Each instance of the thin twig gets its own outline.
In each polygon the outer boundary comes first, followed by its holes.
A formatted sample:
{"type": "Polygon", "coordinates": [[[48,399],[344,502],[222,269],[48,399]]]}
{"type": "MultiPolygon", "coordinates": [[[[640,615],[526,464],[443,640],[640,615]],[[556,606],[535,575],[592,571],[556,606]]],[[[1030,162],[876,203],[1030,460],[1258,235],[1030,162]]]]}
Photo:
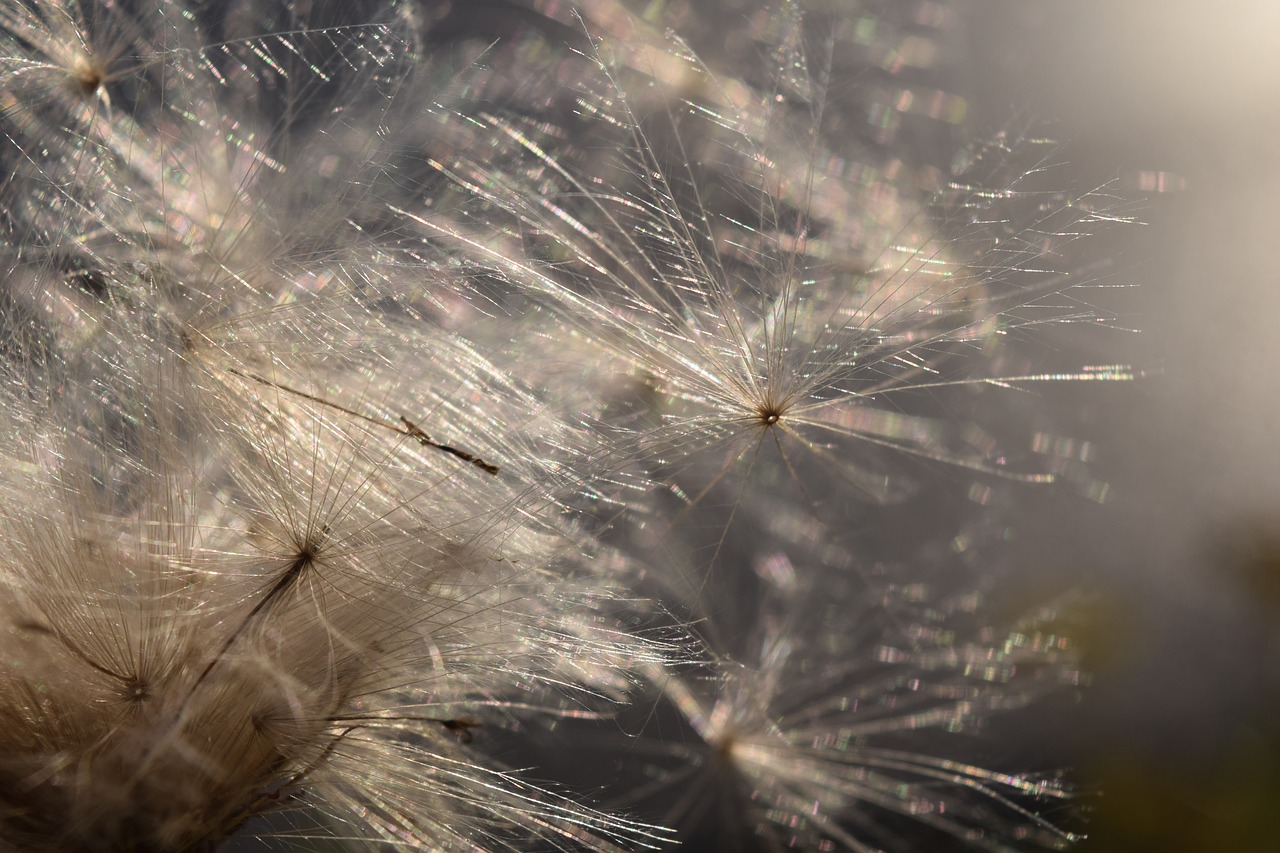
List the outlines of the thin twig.
{"type": "Polygon", "coordinates": [[[243,372],[233,368],[225,368],[229,373],[288,393],[319,405],[325,406],[350,416],[414,439],[423,445],[449,454],[482,470],[491,475],[500,473],[500,467],[464,450],[435,441],[424,431],[406,417],[400,416],[400,425],[358,412],[321,397],[305,392],[255,374],[243,372]]]}

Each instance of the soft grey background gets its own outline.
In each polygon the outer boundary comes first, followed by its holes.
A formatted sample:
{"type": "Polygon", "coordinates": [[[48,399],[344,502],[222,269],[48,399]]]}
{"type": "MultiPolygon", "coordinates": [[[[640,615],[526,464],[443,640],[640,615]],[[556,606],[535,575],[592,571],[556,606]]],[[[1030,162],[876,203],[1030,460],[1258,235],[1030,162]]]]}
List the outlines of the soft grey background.
{"type": "Polygon", "coordinates": [[[1273,41],[1280,28],[1280,5],[1270,0],[1243,0],[1212,6],[1190,0],[1073,0],[1069,2],[974,1],[965,3],[968,38],[972,41],[978,109],[988,121],[1013,108],[1059,119],[1074,169],[1087,176],[1118,176],[1145,226],[1117,231],[1097,246],[1111,257],[1113,280],[1138,286],[1119,302],[1142,332],[1128,343],[1134,361],[1155,371],[1152,376],[1092,402],[1102,468],[1115,487],[1106,506],[1040,529],[1059,574],[1079,576],[1096,594],[1100,626],[1090,640],[1099,683],[1077,737],[1104,790],[1089,850],[1276,850],[1280,842],[1262,804],[1274,801],[1280,775],[1276,734],[1278,619],[1276,530],[1280,530],[1280,466],[1277,459],[1280,282],[1274,257],[1280,244],[1280,54],[1273,41]],[[1178,192],[1142,193],[1133,178],[1141,171],[1172,173],[1186,183],[1178,192]]]}

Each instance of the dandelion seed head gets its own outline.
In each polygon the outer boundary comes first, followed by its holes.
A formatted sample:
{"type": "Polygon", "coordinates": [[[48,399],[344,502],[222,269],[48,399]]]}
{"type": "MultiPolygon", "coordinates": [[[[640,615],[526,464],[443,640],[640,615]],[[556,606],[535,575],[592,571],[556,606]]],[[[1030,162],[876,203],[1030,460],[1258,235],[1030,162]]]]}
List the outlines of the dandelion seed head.
{"type": "Polygon", "coordinates": [[[1071,244],[1113,215],[1106,193],[1047,191],[1018,159],[1016,133],[976,148],[951,173],[901,157],[914,121],[959,122],[965,99],[920,81],[944,65],[929,35],[947,24],[940,10],[883,30],[869,11],[843,21],[786,1],[709,24],[700,8],[599,0],[526,9],[496,26],[466,4],[103,3],[26,0],[0,14],[0,423],[13,438],[0,453],[0,843],[20,849],[194,850],[294,822],[297,834],[428,850],[633,849],[664,845],[671,833],[628,817],[630,804],[684,833],[728,829],[731,847],[880,850],[902,822],[986,849],[1067,839],[1038,814],[1042,800],[1068,793],[1033,774],[986,768],[955,742],[1073,677],[1070,647],[1033,620],[1010,628],[975,590],[1005,491],[1058,478],[1087,484],[1093,451],[1057,427],[1033,427],[988,401],[1067,381],[1128,373],[1034,367],[1038,330],[1091,317],[1071,244]],[[617,735],[593,760],[628,742],[641,757],[619,770],[646,775],[628,806],[603,812],[583,803],[610,793],[568,772],[577,795],[532,783],[557,756],[544,739],[580,726],[617,735]]]}

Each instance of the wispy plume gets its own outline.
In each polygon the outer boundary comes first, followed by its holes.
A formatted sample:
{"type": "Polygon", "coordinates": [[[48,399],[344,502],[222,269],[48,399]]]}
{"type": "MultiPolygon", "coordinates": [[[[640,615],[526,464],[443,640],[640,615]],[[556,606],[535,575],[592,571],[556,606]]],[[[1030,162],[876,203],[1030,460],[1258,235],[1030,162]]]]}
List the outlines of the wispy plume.
{"type": "MultiPolygon", "coordinates": [[[[606,60],[595,42],[581,58],[571,131],[522,114],[469,113],[457,155],[433,165],[481,203],[471,218],[402,211],[426,236],[459,246],[479,268],[540,308],[549,347],[579,347],[571,358],[546,354],[527,367],[537,371],[591,364],[596,404],[574,398],[575,411],[618,410],[618,396],[631,396],[630,407],[650,405],[658,425],[639,429],[619,456],[648,456],[670,465],[692,464],[717,448],[722,472],[752,465],[762,448],[777,449],[787,467],[814,466],[877,501],[899,500],[913,487],[902,458],[962,467],[1018,482],[1049,482],[1053,474],[1033,469],[1026,438],[1013,447],[970,414],[949,410],[949,403],[995,387],[1018,388],[1041,382],[1125,377],[1124,371],[1004,372],[1021,361],[1006,354],[1003,338],[1032,334],[1033,327],[1100,319],[1053,258],[1110,214],[1115,199],[1103,191],[1074,194],[1036,188],[1033,180],[1047,165],[1047,139],[1001,139],[921,207],[906,200],[885,180],[875,186],[881,198],[840,171],[844,153],[826,112],[825,75],[812,72],[801,45],[800,16],[787,6],[766,90],[753,92],[737,80],[722,81],[680,42],[668,42],[660,64],[635,68],[657,50],[631,49],[628,62],[606,60]],[[630,92],[648,92],[646,79],[679,79],[695,94],[646,101],[641,115],[630,92]],[[981,174],[997,150],[1031,164],[1027,172],[981,174]],[[503,234],[485,234],[497,208],[512,215],[503,234]]],[[[561,379],[530,373],[528,382],[549,387],[561,379]]]]}
{"type": "Polygon", "coordinates": [[[1031,810],[1072,794],[1060,779],[1002,772],[950,756],[992,715],[1019,709],[1072,681],[1072,652],[1050,628],[1030,622],[1001,630],[995,626],[958,630],[960,602],[922,601],[920,588],[859,589],[846,573],[813,566],[792,567],[784,552],[759,557],[759,608],[743,626],[715,616],[713,635],[739,638],[750,652],[719,656],[711,671],[655,674],[660,714],[676,713],[677,724],[667,720],[662,737],[643,738],[629,753],[649,778],[633,790],[660,805],[663,820],[680,826],[687,842],[727,850],[840,849],[865,851],[895,848],[896,816],[921,824],[913,833],[916,845],[940,844],[950,835],[979,850],[1056,849],[1075,839],[1031,810]]]}

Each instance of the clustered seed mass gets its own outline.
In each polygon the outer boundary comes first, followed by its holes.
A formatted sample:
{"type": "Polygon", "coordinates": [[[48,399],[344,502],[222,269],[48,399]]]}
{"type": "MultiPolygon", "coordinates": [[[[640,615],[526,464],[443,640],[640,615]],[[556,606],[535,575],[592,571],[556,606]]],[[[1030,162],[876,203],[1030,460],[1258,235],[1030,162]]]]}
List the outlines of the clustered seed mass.
{"type": "Polygon", "coordinates": [[[1092,483],[1086,465],[1033,449],[1039,423],[1021,398],[1103,375],[1087,365],[1048,373],[1023,342],[1100,319],[1074,266],[1075,243],[1117,214],[1106,189],[1076,192],[1045,184],[1055,149],[1041,134],[1004,132],[943,165],[922,154],[952,140],[965,98],[949,89],[957,13],[946,4],[686,4],[391,1],[350,3],[19,0],[0,10],[0,573],[0,846],[19,851],[202,851],[233,838],[274,835],[380,849],[784,850],[1059,849],[1074,840],[1059,776],[983,765],[973,745],[990,715],[1019,711],[1081,677],[1049,602],[1023,620],[998,601],[1009,509],[1026,492],[1092,483]]]}

